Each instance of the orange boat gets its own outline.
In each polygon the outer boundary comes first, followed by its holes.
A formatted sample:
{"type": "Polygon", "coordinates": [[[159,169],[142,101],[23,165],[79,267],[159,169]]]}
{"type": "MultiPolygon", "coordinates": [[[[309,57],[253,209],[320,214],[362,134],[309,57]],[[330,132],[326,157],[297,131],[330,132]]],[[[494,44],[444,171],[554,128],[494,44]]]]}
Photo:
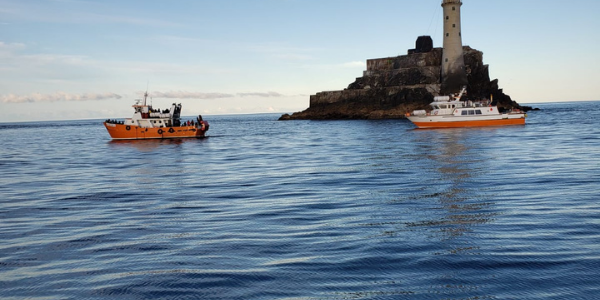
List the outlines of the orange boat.
{"type": "Polygon", "coordinates": [[[459,101],[467,88],[463,89],[452,101],[450,96],[437,96],[431,104],[432,110],[428,112],[424,110],[417,110],[412,113],[407,114],[407,118],[419,128],[446,128],[469,127],[494,126],[517,125],[525,125],[526,114],[519,110],[514,110],[504,113],[500,113],[498,107],[491,105],[492,100],[478,101],[459,101]]]}
{"type": "Polygon", "coordinates": [[[200,138],[204,137],[209,128],[208,122],[204,121],[200,115],[194,120],[182,121],[180,117],[182,105],[173,103],[170,109],[162,111],[158,109],[153,109],[151,105],[146,104],[148,94],[144,93],[144,100],[140,99],[133,106],[135,111],[132,118],[125,119],[125,121],[107,120],[103,123],[111,137],[116,140],[135,139],[159,139],[182,138],[200,138]]]}

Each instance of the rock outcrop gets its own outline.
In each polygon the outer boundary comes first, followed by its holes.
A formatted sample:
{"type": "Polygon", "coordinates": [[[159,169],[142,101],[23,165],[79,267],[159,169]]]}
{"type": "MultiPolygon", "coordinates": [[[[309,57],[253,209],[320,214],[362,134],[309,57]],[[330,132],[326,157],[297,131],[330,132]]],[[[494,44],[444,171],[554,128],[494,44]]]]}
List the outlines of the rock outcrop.
{"type": "MultiPolygon", "coordinates": [[[[367,60],[367,68],[362,77],[358,78],[344,90],[322,92],[310,96],[310,107],[304,111],[281,116],[280,120],[307,119],[383,119],[404,118],[406,113],[418,109],[427,109],[435,96],[439,95],[441,86],[441,69],[443,48],[428,47],[428,41],[419,37],[421,44],[417,43],[418,48],[409,50],[409,54],[395,57],[367,60]]],[[[499,88],[498,80],[490,80],[488,65],[483,64],[483,53],[468,46],[463,46],[464,58],[468,80],[467,95],[468,99],[489,99],[491,95],[495,103],[501,110],[515,108],[527,109],[514,101],[499,88]]]]}

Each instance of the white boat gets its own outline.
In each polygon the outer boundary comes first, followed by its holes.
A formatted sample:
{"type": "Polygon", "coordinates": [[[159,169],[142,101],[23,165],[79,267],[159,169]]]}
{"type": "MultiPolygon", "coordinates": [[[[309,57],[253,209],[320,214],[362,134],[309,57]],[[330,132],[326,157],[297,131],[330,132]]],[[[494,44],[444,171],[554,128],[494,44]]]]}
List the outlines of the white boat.
{"type": "Polygon", "coordinates": [[[452,96],[437,96],[431,104],[431,111],[421,110],[416,110],[406,115],[408,119],[419,128],[446,128],[469,127],[494,126],[517,125],[525,125],[526,114],[522,111],[515,109],[508,112],[501,113],[497,106],[492,105],[492,100],[474,101],[460,101],[466,90],[465,86],[458,95],[452,96]]]}

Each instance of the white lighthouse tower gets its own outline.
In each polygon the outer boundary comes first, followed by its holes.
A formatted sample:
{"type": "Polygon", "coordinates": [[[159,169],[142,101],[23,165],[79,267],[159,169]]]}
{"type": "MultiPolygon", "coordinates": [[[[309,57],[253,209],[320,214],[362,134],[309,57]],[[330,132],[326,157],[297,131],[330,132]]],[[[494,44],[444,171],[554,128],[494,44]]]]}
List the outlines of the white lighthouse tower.
{"type": "Polygon", "coordinates": [[[443,51],[442,62],[442,82],[441,91],[443,94],[454,93],[460,91],[462,87],[468,84],[465,68],[461,31],[461,16],[460,9],[462,5],[461,0],[443,0],[442,4],[444,21],[443,51]]]}

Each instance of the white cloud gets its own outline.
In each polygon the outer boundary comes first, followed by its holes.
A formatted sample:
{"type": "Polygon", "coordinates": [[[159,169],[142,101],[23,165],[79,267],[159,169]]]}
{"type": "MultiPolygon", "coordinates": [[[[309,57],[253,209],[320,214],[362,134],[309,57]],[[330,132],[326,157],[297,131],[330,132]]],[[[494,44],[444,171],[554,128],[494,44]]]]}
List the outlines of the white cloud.
{"type": "Polygon", "coordinates": [[[21,43],[9,43],[1,42],[0,40],[0,51],[13,51],[23,49],[25,48],[25,44],[21,43]]]}
{"type": "Polygon", "coordinates": [[[241,46],[249,50],[249,51],[258,53],[272,57],[279,60],[290,61],[294,62],[297,61],[306,61],[315,59],[314,53],[320,50],[320,49],[312,47],[301,47],[289,46],[285,44],[272,42],[273,43],[256,43],[252,44],[242,45],[241,46]]]}
{"type": "Polygon", "coordinates": [[[220,99],[224,98],[247,97],[259,97],[263,98],[280,97],[287,97],[287,96],[277,92],[272,91],[266,92],[247,92],[234,94],[230,93],[212,92],[213,93],[199,92],[177,91],[170,91],[166,92],[153,92],[149,95],[154,98],[166,98],[189,99],[220,99]]]}
{"type": "MultiPolygon", "coordinates": [[[[83,78],[96,77],[106,68],[103,64],[84,55],[70,55],[38,53],[30,54],[26,53],[28,46],[21,43],[5,43],[0,41],[0,58],[3,62],[0,66],[0,80],[10,86],[19,85],[24,83],[45,82],[68,79],[74,82],[83,80],[83,78]]],[[[5,93],[8,91],[0,91],[5,93]]]]}
{"type": "Polygon", "coordinates": [[[241,97],[253,96],[256,97],[283,97],[285,96],[279,93],[270,91],[270,92],[263,93],[259,92],[243,93],[238,93],[237,95],[241,97]]]}
{"type": "Polygon", "coordinates": [[[47,94],[33,93],[29,95],[16,95],[12,94],[4,95],[0,96],[0,102],[5,103],[21,103],[44,102],[72,101],[86,101],[95,100],[118,99],[123,97],[119,95],[114,93],[100,93],[96,94],[92,93],[76,94],[71,94],[63,92],[57,92],[52,94],[47,94]]]}
{"type": "Polygon", "coordinates": [[[6,1],[5,5],[11,8],[0,8],[0,14],[4,14],[4,17],[13,20],[52,23],[93,24],[125,24],[141,26],[158,27],[181,27],[182,25],[176,22],[166,21],[156,18],[144,18],[136,16],[136,11],[124,11],[116,12],[112,6],[102,2],[82,1],[6,1]]]}
{"type": "MultiPolygon", "coordinates": [[[[0,95],[0,102],[5,103],[23,103],[46,102],[75,101],[89,101],[98,100],[119,99],[124,98],[120,95],[112,92],[102,93],[92,93],[72,94],[64,92],[57,92],[49,94],[35,93],[27,95],[18,95],[14,94],[0,95]]],[[[211,92],[213,93],[201,92],[175,91],[161,92],[150,92],[150,97],[154,98],[195,99],[210,100],[217,99],[242,97],[259,97],[263,98],[282,97],[288,96],[273,91],[267,92],[250,92],[233,94],[229,93],[211,92]]]]}
{"type": "Polygon", "coordinates": [[[234,94],[222,93],[210,93],[198,92],[176,91],[171,91],[167,92],[154,92],[150,93],[150,96],[156,98],[166,98],[189,99],[214,99],[227,98],[231,98],[235,96],[234,94]]]}

